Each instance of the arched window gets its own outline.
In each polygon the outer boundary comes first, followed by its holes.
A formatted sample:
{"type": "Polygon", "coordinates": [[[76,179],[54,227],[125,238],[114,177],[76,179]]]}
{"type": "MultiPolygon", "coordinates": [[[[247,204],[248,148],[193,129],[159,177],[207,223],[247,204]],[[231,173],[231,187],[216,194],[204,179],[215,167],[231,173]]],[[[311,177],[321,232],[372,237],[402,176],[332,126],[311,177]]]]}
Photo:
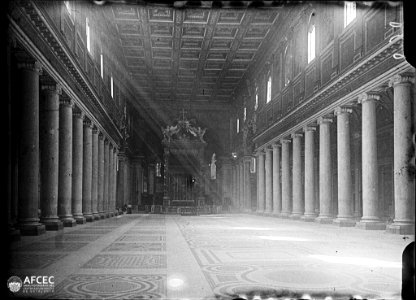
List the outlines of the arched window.
{"type": "Polygon", "coordinates": [[[111,76],[110,79],[110,87],[111,97],[114,98],[114,85],[113,76],[111,76]]]}
{"type": "Polygon", "coordinates": [[[356,4],[357,3],[353,2],[346,1],[344,4],[344,28],[348,26],[356,17],[356,4]]]}
{"type": "Polygon", "coordinates": [[[286,47],[284,57],[284,86],[287,86],[290,82],[292,78],[293,69],[292,62],[292,58],[293,56],[291,46],[288,44],[286,47]]]}
{"type": "Polygon", "coordinates": [[[86,33],[87,49],[90,54],[91,52],[91,43],[90,30],[89,21],[87,17],[86,20],[86,33]]]}
{"type": "Polygon", "coordinates": [[[100,57],[100,73],[102,78],[104,78],[104,70],[103,59],[103,55],[101,52],[100,57]]]}
{"type": "Polygon", "coordinates": [[[254,110],[256,111],[258,108],[258,88],[256,85],[255,90],[255,101],[254,110]]]}
{"type": "Polygon", "coordinates": [[[270,74],[269,72],[267,84],[266,97],[266,103],[270,102],[271,101],[271,97],[272,83],[272,79],[270,74]]]}
{"type": "Polygon", "coordinates": [[[237,118],[236,123],[236,132],[239,133],[240,129],[239,118],[237,118]]]}
{"type": "Polygon", "coordinates": [[[309,23],[308,30],[307,40],[308,48],[308,64],[315,58],[316,42],[316,31],[314,17],[314,12],[311,16],[311,19],[309,23]]]}
{"type": "Polygon", "coordinates": [[[243,120],[245,123],[247,115],[247,111],[246,107],[244,107],[243,112],[243,120]]]}

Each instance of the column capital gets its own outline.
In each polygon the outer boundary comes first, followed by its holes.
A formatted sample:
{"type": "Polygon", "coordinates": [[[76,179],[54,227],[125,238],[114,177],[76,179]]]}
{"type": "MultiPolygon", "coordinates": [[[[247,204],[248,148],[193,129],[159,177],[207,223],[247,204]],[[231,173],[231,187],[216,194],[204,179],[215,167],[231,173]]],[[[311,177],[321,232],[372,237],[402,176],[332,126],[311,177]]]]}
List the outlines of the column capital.
{"type": "Polygon", "coordinates": [[[303,134],[301,133],[292,133],[291,136],[292,139],[297,138],[303,137],[303,134]]]}
{"type": "Polygon", "coordinates": [[[377,100],[377,102],[381,98],[379,94],[372,92],[364,92],[358,96],[358,103],[364,103],[366,101],[373,100],[377,100]]]}
{"type": "Polygon", "coordinates": [[[19,57],[16,58],[18,58],[17,67],[19,69],[24,69],[39,72],[37,73],[42,74],[42,66],[39,62],[35,60],[25,59],[19,59],[19,57]]]}
{"type": "Polygon", "coordinates": [[[73,112],[73,116],[76,117],[80,119],[84,119],[85,114],[84,113],[78,106],[74,106],[73,112]]]}
{"type": "Polygon", "coordinates": [[[267,145],[264,149],[265,152],[269,152],[272,151],[272,145],[267,145]]]}
{"type": "Polygon", "coordinates": [[[352,109],[351,108],[341,107],[336,107],[334,111],[335,116],[336,115],[339,115],[345,113],[352,113],[352,109]]]}
{"type": "Polygon", "coordinates": [[[117,145],[113,145],[113,150],[114,154],[117,154],[118,153],[118,149],[117,145]]]}
{"type": "Polygon", "coordinates": [[[67,106],[73,108],[74,106],[74,102],[67,94],[63,93],[62,94],[59,98],[60,104],[60,105],[65,106],[67,106]]]}
{"type": "Polygon", "coordinates": [[[98,137],[100,140],[104,140],[104,134],[100,131],[98,131],[98,137]]]}
{"type": "Polygon", "coordinates": [[[255,156],[259,156],[264,154],[265,153],[263,148],[261,149],[257,149],[255,153],[255,156]]]}
{"type": "Polygon", "coordinates": [[[289,139],[283,139],[281,140],[280,141],[280,142],[283,146],[283,144],[287,144],[291,143],[291,140],[289,139]]]}
{"type": "Polygon", "coordinates": [[[88,117],[84,116],[83,123],[84,127],[91,128],[91,129],[93,128],[93,124],[92,122],[88,117]]]}
{"type": "Polygon", "coordinates": [[[52,82],[48,80],[49,81],[42,82],[41,85],[41,89],[43,92],[50,93],[55,93],[59,95],[63,94],[62,93],[62,88],[61,84],[52,82]]]}
{"type": "Polygon", "coordinates": [[[393,76],[389,81],[389,86],[392,87],[393,87],[398,84],[413,84],[415,83],[415,79],[413,74],[408,72],[406,73],[398,74],[393,76]]]}
{"type": "Polygon", "coordinates": [[[334,121],[330,118],[320,117],[317,120],[317,122],[319,125],[328,123],[332,123],[334,121]]]}
{"type": "Polygon", "coordinates": [[[109,149],[112,150],[113,149],[113,145],[110,141],[109,143],[109,149]]]}
{"type": "Polygon", "coordinates": [[[275,149],[282,147],[281,146],[281,144],[277,142],[275,142],[272,144],[272,148],[275,149]]]}
{"type": "Polygon", "coordinates": [[[311,131],[316,131],[316,127],[314,126],[304,126],[303,129],[304,132],[311,131]]]}
{"type": "Polygon", "coordinates": [[[109,144],[109,141],[107,137],[104,137],[104,144],[107,145],[109,144]]]}
{"type": "Polygon", "coordinates": [[[98,134],[99,132],[98,128],[94,123],[92,126],[92,133],[94,134],[98,134]]]}

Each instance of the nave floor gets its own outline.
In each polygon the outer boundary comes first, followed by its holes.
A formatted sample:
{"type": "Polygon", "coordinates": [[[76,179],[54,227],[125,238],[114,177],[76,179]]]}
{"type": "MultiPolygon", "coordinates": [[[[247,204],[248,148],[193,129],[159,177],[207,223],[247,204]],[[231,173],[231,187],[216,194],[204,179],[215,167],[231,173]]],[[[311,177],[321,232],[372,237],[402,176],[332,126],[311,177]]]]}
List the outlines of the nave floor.
{"type": "Polygon", "coordinates": [[[357,294],[362,297],[381,299],[400,299],[401,277],[401,256],[404,249],[415,237],[388,234],[383,231],[366,231],[355,228],[342,228],[331,225],[240,214],[189,216],[136,214],[120,216],[70,228],[65,228],[63,232],[49,232],[39,237],[22,237],[20,241],[12,243],[11,252],[12,256],[10,274],[23,278],[31,275],[54,276],[55,285],[53,293],[37,295],[38,298],[95,299],[229,299],[240,297],[248,299],[299,298],[308,294],[313,299],[323,299],[329,295],[334,299],[347,299],[357,294]]]}

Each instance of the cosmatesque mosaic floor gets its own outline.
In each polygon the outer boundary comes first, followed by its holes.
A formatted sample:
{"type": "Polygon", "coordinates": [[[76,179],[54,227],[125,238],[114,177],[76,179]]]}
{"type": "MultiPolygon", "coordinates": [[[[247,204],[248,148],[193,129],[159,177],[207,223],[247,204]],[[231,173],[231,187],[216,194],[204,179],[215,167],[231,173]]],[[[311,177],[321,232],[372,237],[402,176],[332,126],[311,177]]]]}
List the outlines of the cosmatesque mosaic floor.
{"type": "Polygon", "coordinates": [[[366,231],[355,228],[340,228],[332,225],[241,214],[189,216],[137,214],[120,216],[45,234],[37,237],[24,237],[11,245],[11,265],[9,273],[21,278],[32,275],[54,276],[54,292],[32,295],[32,297],[51,299],[234,299],[238,298],[253,299],[349,299],[353,297],[372,299],[400,299],[401,279],[401,255],[405,248],[415,237],[388,234],[383,231],[366,231]]]}

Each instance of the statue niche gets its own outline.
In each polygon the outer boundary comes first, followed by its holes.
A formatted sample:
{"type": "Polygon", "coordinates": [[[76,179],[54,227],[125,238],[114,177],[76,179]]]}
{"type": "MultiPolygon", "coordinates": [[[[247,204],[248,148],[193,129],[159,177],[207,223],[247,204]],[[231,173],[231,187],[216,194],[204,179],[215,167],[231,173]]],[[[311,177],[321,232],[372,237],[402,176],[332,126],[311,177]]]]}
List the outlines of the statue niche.
{"type": "Polygon", "coordinates": [[[204,168],[203,164],[204,150],[207,144],[204,139],[205,129],[195,125],[195,119],[187,120],[183,112],[182,118],[176,121],[173,125],[169,125],[162,129],[163,137],[162,144],[164,148],[164,186],[163,209],[165,213],[180,213],[188,209],[195,210],[204,205],[204,168]]]}

